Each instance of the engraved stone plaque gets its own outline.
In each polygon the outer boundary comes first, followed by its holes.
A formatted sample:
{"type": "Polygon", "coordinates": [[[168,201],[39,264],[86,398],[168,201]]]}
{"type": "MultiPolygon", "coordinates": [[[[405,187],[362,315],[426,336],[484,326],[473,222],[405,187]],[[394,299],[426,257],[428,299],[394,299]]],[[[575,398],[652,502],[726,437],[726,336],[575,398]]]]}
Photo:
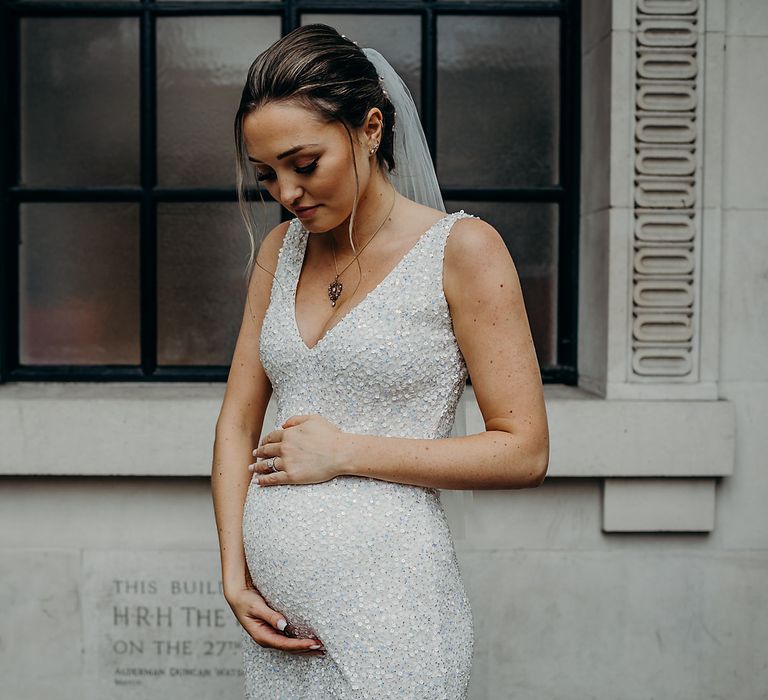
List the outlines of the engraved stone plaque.
{"type": "Polygon", "coordinates": [[[205,700],[215,697],[241,697],[243,693],[241,642],[242,628],[223,597],[218,553],[210,551],[86,551],[83,555],[83,593],[82,604],[86,684],[89,698],[119,700],[123,698],[205,700]]]}

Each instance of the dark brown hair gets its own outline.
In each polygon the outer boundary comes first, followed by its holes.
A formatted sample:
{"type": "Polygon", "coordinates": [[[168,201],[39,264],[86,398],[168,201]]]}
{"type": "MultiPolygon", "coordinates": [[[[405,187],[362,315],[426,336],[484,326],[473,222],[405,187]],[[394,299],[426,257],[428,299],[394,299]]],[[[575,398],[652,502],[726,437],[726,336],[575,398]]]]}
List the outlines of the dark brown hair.
{"type": "MultiPolygon", "coordinates": [[[[393,104],[385,93],[376,69],[359,46],[329,25],[317,23],[299,27],[283,37],[257,56],[249,69],[234,123],[237,192],[240,209],[252,244],[245,277],[250,278],[256,256],[254,222],[250,208],[250,196],[254,189],[259,192],[266,222],[266,206],[246,150],[243,135],[243,120],[251,112],[269,103],[282,102],[297,104],[313,111],[323,122],[341,122],[347,131],[352,146],[351,131],[362,127],[371,108],[378,107],[383,115],[383,135],[376,154],[377,165],[385,176],[395,168],[393,153],[395,113],[393,104]]],[[[359,194],[359,182],[353,149],[353,164],[356,183],[356,205],[359,194]]]]}

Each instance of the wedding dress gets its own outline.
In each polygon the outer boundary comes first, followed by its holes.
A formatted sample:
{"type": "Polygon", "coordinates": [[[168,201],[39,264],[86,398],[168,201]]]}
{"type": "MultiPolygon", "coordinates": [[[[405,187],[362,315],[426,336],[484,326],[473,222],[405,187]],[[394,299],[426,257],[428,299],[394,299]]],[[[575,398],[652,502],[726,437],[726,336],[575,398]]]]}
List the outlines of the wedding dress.
{"type": "MultiPolygon", "coordinates": [[[[473,619],[445,514],[436,489],[353,476],[343,476],[318,484],[287,484],[260,488],[252,478],[243,513],[244,548],[252,581],[269,606],[283,614],[302,636],[318,636],[326,649],[324,656],[302,656],[258,645],[241,626],[246,700],[341,700],[376,699],[459,700],[466,697],[473,650],[473,619]]],[[[275,430],[291,415],[318,413],[348,433],[427,439],[448,438],[453,425],[457,403],[465,387],[467,368],[458,346],[443,289],[444,247],[454,221],[471,215],[460,210],[432,224],[381,283],[337,321],[312,348],[301,337],[295,317],[295,294],[309,235],[298,218],[291,221],[281,248],[270,300],[261,331],[259,356],[273,387],[276,404],[275,430]]]]}

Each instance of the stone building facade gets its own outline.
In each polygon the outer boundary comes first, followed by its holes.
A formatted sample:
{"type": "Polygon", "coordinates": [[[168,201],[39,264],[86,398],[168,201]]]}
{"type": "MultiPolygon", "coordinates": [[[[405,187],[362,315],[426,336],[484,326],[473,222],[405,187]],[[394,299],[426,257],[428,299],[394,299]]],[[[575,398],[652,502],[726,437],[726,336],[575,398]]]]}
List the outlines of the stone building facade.
{"type": "MultiPolygon", "coordinates": [[[[768,459],[768,310],[768,138],[768,3],[756,0],[584,0],[582,20],[582,122],[578,387],[546,385],[552,449],[548,479],[531,491],[442,492],[477,620],[471,697],[475,700],[648,700],[759,700],[768,689],[768,459]]],[[[0,384],[0,608],[0,665],[3,698],[239,697],[237,636],[218,585],[218,555],[209,484],[212,433],[224,388],[222,384],[0,384]],[[147,671],[159,657],[165,672],[154,676],[147,671]]],[[[482,416],[468,386],[454,431],[457,435],[483,431],[482,416]]]]}

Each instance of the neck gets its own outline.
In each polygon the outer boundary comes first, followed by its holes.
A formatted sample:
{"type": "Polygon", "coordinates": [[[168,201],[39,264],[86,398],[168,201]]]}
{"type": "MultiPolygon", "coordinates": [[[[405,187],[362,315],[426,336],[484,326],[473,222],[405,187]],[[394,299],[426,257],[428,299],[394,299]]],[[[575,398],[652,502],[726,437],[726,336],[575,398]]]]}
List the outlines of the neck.
{"type": "Polygon", "coordinates": [[[327,243],[330,250],[332,241],[337,256],[350,256],[359,253],[361,249],[373,235],[377,233],[377,229],[386,227],[385,220],[398,195],[394,188],[384,177],[377,168],[370,180],[365,192],[361,195],[356,208],[352,235],[355,247],[354,252],[350,245],[349,228],[352,212],[340,225],[322,233],[323,243],[327,243]]]}

